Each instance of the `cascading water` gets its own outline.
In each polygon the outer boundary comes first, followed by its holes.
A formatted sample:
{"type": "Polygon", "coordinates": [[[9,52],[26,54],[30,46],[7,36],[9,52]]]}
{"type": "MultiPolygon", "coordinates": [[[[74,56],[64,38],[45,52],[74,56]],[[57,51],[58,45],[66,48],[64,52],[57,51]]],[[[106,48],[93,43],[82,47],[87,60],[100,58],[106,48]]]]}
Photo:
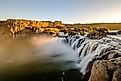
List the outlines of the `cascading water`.
{"type": "Polygon", "coordinates": [[[77,38],[77,36],[73,36],[71,37],[70,37],[69,41],[69,45],[75,50],[75,54],[79,56],[79,58],[78,62],[80,66],[79,66],[80,68],[80,72],[84,75],[88,72],[89,72],[93,63],[96,59],[100,58],[100,56],[104,54],[107,50],[110,51],[112,49],[119,49],[119,50],[121,49],[121,45],[119,40],[109,37],[107,37],[97,40],[89,39],[85,37],[81,36],[77,38]]]}

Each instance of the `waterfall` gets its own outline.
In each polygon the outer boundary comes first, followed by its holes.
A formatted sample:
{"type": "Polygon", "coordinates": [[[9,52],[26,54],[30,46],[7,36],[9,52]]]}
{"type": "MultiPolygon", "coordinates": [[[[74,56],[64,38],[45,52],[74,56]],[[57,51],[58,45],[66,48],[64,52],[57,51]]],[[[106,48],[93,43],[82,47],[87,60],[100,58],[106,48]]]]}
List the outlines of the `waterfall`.
{"type": "Polygon", "coordinates": [[[75,56],[76,54],[79,58],[78,63],[80,68],[80,72],[84,75],[89,71],[91,70],[91,67],[93,63],[96,59],[101,58],[99,57],[107,52],[105,51],[110,51],[112,49],[117,49],[121,50],[121,44],[119,40],[109,37],[105,37],[101,39],[97,40],[89,39],[83,36],[79,36],[75,35],[76,36],[68,37],[69,39],[68,38],[68,43],[73,50],[75,51],[75,56]]]}

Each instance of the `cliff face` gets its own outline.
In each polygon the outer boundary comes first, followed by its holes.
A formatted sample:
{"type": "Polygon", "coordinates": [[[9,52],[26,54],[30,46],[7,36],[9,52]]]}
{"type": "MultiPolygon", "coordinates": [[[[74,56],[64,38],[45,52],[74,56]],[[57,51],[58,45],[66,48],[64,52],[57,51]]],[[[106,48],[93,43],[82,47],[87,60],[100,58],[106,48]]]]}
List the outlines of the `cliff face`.
{"type": "Polygon", "coordinates": [[[53,22],[49,21],[37,21],[31,20],[17,19],[8,19],[7,22],[7,26],[10,27],[17,26],[21,28],[21,27],[25,28],[23,27],[39,27],[37,28],[44,27],[51,27],[64,26],[61,21],[57,21],[53,22]]]}
{"type": "MultiPolygon", "coordinates": [[[[38,33],[42,32],[46,30],[48,30],[52,32],[54,32],[54,33],[59,31],[59,29],[64,28],[64,24],[60,21],[50,22],[52,21],[36,21],[32,20],[18,19],[7,19],[7,21],[0,21],[0,26],[2,31],[5,31],[10,34],[14,37],[15,37],[27,28],[31,30],[32,30],[33,33],[38,33]],[[7,29],[8,31],[9,30],[9,32],[5,30],[7,29]]],[[[1,33],[5,34],[6,33],[1,32],[1,33]]]]}
{"type": "Polygon", "coordinates": [[[64,27],[64,26],[61,21],[57,21],[53,22],[49,21],[35,21],[31,20],[17,19],[8,19],[7,22],[7,27],[11,29],[9,30],[14,34],[19,31],[22,30],[27,27],[27,28],[31,28],[31,29],[39,31],[43,29],[43,28],[50,27],[56,27],[54,28],[59,27],[64,27]]]}

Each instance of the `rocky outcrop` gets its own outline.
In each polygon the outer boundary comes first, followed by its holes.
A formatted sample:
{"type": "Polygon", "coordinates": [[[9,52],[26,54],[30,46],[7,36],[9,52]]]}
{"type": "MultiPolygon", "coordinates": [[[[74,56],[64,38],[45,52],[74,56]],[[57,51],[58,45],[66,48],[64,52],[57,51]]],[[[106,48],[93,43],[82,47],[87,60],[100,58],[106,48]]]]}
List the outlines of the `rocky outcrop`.
{"type": "Polygon", "coordinates": [[[104,37],[106,37],[106,32],[100,31],[102,32],[96,31],[92,31],[94,32],[90,32],[87,36],[88,38],[93,39],[100,39],[104,37]]]}
{"type": "Polygon", "coordinates": [[[91,75],[88,81],[121,81],[121,57],[119,57],[115,59],[105,60],[99,60],[95,61],[91,70],[91,75]]]}

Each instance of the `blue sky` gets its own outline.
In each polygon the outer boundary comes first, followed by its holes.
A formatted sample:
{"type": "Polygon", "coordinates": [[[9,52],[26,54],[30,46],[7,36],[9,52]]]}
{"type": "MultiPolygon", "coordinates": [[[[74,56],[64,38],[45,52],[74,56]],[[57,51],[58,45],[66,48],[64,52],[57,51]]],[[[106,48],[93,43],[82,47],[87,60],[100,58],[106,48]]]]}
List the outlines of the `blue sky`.
{"type": "Polygon", "coordinates": [[[121,0],[0,0],[0,18],[1,20],[11,18],[21,18],[35,20],[39,20],[41,21],[46,20],[44,21],[52,20],[50,21],[60,20],[64,22],[65,23],[90,23],[107,22],[121,22],[121,0]]]}

